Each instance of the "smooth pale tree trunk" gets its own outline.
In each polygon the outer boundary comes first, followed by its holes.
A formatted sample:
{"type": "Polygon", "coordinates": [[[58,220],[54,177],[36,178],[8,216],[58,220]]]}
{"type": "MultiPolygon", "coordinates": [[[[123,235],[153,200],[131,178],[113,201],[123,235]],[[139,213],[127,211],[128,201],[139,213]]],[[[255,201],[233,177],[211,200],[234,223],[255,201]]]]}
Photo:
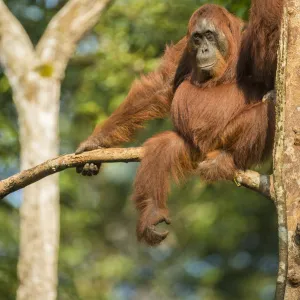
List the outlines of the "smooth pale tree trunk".
{"type": "MultiPolygon", "coordinates": [[[[23,27],[8,9],[2,0],[0,0],[0,61],[12,87],[14,101],[17,108],[20,128],[21,162],[21,169],[27,169],[58,155],[59,144],[58,135],[59,104],[61,83],[68,62],[73,53],[77,43],[87,30],[93,27],[98,20],[100,15],[112,0],[70,0],[51,21],[35,50],[23,27]]],[[[20,210],[20,256],[18,266],[18,273],[20,284],[17,294],[17,300],[56,300],[57,288],[57,266],[59,242],[59,198],[58,175],[53,175],[25,188],[22,206],[20,210]]]]}
{"type": "MultiPolygon", "coordinates": [[[[24,189],[23,203],[20,212],[21,217],[20,240],[20,257],[18,267],[18,272],[20,280],[20,285],[17,294],[17,299],[43,299],[48,300],[56,298],[57,276],[57,256],[59,244],[59,199],[58,176],[48,177],[39,182],[24,189]]],[[[20,125],[21,159],[21,168],[26,169],[57,155],[58,153],[58,124],[60,85],[58,80],[40,78],[35,74],[31,75],[37,77],[34,83],[30,86],[31,92],[26,93],[26,89],[19,88],[15,93],[15,103],[21,103],[17,107],[20,125]]]]}

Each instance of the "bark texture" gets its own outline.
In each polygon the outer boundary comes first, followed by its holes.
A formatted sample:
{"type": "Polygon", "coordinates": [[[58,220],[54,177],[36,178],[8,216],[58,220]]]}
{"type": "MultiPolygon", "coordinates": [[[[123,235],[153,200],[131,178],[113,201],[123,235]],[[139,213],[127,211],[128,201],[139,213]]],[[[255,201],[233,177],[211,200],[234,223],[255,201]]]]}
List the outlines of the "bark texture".
{"type": "MultiPolygon", "coordinates": [[[[14,100],[18,113],[20,128],[21,160],[21,170],[27,169],[58,155],[58,125],[59,105],[61,81],[64,77],[65,69],[78,41],[97,21],[101,13],[112,0],[70,0],[51,21],[35,50],[22,25],[10,12],[2,0],[0,0],[0,61],[12,87],[14,100]]],[[[20,259],[18,265],[18,273],[20,284],[17,294],[17,300],[52,300],[56,298],[57,276],[57,262],[59,235],[59,202],[58,175],[45,179],[25,189],[21,211],[20,259]]]]}
{"type": "MultiPolygon", "coordinates": [[[[300,146],[299,142],[300,132],[300,63],[299,55],[300,43],[300,2],[297,0],[287,0],[287,24],[288,28],[287,43],[287,53],[286,66],[285,87],[286,99],[285,108],[281,107],[282,112],[284,116],[284,127],[283,125],[284,138],[282,158],[282,179],[285,191],[286,212],[287,220],[288,263],[287,282],[285,294],[285,300],[300,299],[300,235],[300,179],[300,146]]],[[[283,101],[282,106],[285,106],[283,101]]]]}
{"type": "Polygon", "coordinates": [[[284,9],[284,13],[281,31],[280,44],[278,51],[278,62],[276,84],[276,92],[277,96],[276,101],[276,131],[274,144],[273,163],[274,192],[278,218],[279,255],[278,274],[277,279],[275,300],[283,300],[285,295],[287,271],[287,261],[288,257],[287,244],[287,229],[286,206],[286,198],[283,174],[283,161],[284,149],[285,125],[286,91],[285,87],[286,73],[287,47],[288,22],[286,9],[284,9]]]}
{"type": "Polygon", "coordinates": [[[279,229],[279,248],[280,256],[279,273],[277,285],[276,299],[280,299],[291,300],[300,299],[300,208],[300,182],[299,178],[300,170],[300,103],[300,75],[299,71],[300,63],[299,55],[300,43],[300,2],[297,0],[287,0],[283,19],[282,30],[279,53],[277,83],[277,104],[276,139],[274,157],[274,186],[278,211],[279,229]]]}

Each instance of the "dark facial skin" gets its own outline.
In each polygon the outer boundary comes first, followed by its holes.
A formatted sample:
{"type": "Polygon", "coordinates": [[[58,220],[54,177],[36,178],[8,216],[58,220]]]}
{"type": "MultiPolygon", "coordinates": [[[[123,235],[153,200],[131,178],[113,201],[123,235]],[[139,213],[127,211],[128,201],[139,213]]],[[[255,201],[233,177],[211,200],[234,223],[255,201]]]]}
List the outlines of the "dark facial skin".
{"type": "Polygon", "coordinates": [[[213,77],[214,70],[220,66],[220,60],[225,59],[228,54],[228,44],[227,40],[225,36],[222,32],[218,32],[212,22],[206,19],[200,19],[196,25],[190,36],[189,44],[189,48],[193,58],[197,61],[192,65],[196,66],[196,70],[197,75],[204,79],[209,79],[207,78],[213,77]]]}

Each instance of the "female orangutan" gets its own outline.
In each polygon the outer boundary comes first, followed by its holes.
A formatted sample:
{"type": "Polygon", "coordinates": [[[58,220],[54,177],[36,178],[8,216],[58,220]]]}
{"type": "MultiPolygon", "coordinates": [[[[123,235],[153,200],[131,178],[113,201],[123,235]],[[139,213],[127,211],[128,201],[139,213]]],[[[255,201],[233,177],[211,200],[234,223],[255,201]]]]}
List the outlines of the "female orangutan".
{"type": "MultiPolygon", "coordinates": [[[[251,77],[246,77],[238,85],[236,71],[242,35],[243,22],[218,5],[204,5],[193,14],[189,22],[187,36],[176,45],[167,49],[160,68],[134,85],[125,101],[101,127],[97,127],[92,135],[78,147],[77,153],[103,147],[110,147],[128,141],[136,129],[140,127],[144,121],[154,118],[163,117],[170,111],[175,131],[165,132],[151,138],[144,144],[145,152],[136,176],[133,197],[140,215],[137,228],[138,239],[143,240],[151,245],[156,245],[166,238],[168,232],[158,232],[154,226],[161,222],[170,223],[166,203],[170,177],[178,181],[191,174],[197,173],[205,180],[211,181],[234,178],[234,174],[237,169],[245,169],[254,164],[258,163],[269,153],[272,146],[274,126],[273,115],[273,103],[263,102],[264,86],[251,81],[251,77]]],[[[77,170],[85,175],[97,174],[98,166],[91,164],[77,170]]]]}

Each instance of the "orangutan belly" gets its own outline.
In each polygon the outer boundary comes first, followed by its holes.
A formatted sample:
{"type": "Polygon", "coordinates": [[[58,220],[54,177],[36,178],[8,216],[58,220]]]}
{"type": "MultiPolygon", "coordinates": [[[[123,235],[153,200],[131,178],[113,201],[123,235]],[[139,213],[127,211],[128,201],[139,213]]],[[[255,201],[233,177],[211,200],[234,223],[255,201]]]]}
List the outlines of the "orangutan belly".
{"type": "Polygon", "coordinates": [[[193,143],[198,148],[203,142],[207,143],[208,140],[212,141],[218,138],[219,135],[230,121],[240,110],[245,104],[244,98],[240,90],[233,84],[223,85],[207,88],[200,88],[191,84],[191,83],[185,80],[179,87],[175,93],[171,108],[171,115],[173,124],[177,132],[185,138],[193,143]]]}

